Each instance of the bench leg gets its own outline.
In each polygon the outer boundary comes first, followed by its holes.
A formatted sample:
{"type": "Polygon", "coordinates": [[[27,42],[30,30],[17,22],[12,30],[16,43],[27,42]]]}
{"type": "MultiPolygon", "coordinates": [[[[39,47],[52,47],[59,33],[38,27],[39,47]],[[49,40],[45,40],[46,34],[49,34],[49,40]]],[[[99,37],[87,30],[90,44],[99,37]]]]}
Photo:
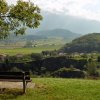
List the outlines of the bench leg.
{"type": "Polygon", "coordinates": [[[23,71],[23,93],[26,93],[26,84],[25,77],[25,73],[23,71]]]}
{"type": "Polygon", "coordinates": [[[23,82],[23,93],[26,93],[26,83],[24,79],[23,82]]]}
{"type": "Polygon", "coordinates": [[[26,87],[28,83],[26,80],[26,87]]]}

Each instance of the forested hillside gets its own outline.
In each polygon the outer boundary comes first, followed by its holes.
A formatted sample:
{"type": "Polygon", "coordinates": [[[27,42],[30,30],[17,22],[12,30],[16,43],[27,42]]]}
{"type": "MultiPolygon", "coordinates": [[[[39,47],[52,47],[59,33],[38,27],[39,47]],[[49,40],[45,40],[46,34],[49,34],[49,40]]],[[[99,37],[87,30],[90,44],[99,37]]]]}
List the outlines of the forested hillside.
{"type": "Polygon", "coordinates": [[[100,51],[100,34],[98,33],[91,33],[93,34],[89,34],[81,37],[73,40],[72,42],[67,44],[62,48],[61,49],[62,52],[68,52],[73,53],[74,52],[85,53],[98,52],[100,51]]]}

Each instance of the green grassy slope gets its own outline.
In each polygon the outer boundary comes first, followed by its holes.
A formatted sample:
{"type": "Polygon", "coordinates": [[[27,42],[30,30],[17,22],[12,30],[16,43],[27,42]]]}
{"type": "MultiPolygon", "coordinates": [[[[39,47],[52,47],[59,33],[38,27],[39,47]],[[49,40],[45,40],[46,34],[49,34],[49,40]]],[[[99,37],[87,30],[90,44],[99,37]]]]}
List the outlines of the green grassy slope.
{"type": "Polygon", "coordinates": [[[36,84],[35,88],[33,89],[27,90],[27,93],[23,95],[17,94],[19,93],[14,93],[14,90],[12,95],[11,93],[0,94],[0,100],[2,99],[6,100],[7,99],[12,100],[10,99],[17,100],[100,100],[100,80],[90,80],[74,79],[68,79],[52,78],[33,78],[33,82],[37,83],[36,84]]]}

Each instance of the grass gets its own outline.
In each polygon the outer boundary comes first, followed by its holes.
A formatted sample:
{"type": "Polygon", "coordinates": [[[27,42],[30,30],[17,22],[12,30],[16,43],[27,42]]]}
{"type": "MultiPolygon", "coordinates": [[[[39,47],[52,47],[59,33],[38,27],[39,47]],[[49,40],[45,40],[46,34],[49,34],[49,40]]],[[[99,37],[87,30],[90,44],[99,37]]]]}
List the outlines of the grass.
{"type": "Polygon", "coordinates": [[[56,50],[60,48],[62,45],[43,45],[45,46],[40,46],[32,48],[22,48],[8,49],[0,49],[0,54],[6,54],[11,55],[22,54],[26,54],[37,53],[41,53],[41,51],[48,50],[55,50],[56,48],[56,50]]]}
{"type": "Polygon", "coordinates": [[[9,91],[3,94],[0,94],[0,100],[8,100],[6,99],[13,100],[100,100],[100,80],[90,80],[74,79],[69,79],[53,78],[33,78],[33,82],[37,83],[36,84],[35,88],[33,89],[28,89],[26,94],[22,95],[19,90],[19,93],[18,90],[12,90],[12,93],[11,90],[7,90],[9,91]]]}

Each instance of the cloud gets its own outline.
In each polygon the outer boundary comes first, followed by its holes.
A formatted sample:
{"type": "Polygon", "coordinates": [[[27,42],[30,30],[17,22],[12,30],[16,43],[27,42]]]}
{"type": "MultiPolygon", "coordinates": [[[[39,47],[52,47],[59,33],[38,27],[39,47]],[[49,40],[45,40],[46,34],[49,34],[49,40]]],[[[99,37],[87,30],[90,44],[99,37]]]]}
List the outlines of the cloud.
{"type": "Polygon", "coordinates": [[[41,7],[42,10],[47,11],[54,13],[58,13],[74,16],[76,16],[89,19],[96,20],[100,21],[100,8],[99,4],[100,6],[100,1],[98,0],[35,0],[37,4],[41,7]]]}
{"type": "MultiPolygon", "coordinates": [[[[39,6],[43,11],[47,11],[49,12],[62,14],[67,15],[75,16],[88,19],[100,21],[100,5],[99,7],[100,3],[100,0],[34,0],[35,3],[35,4],[39,5],[39,6]]],[[[11,3],[15,3],[17,1],[15,0],[6,0],[11,3]]],[[[31,1],[33,1],[33,0],[29,0],[31,1]]],[[[28,1],[28,0],[24,0],[27,1],[28,1]]]]}

